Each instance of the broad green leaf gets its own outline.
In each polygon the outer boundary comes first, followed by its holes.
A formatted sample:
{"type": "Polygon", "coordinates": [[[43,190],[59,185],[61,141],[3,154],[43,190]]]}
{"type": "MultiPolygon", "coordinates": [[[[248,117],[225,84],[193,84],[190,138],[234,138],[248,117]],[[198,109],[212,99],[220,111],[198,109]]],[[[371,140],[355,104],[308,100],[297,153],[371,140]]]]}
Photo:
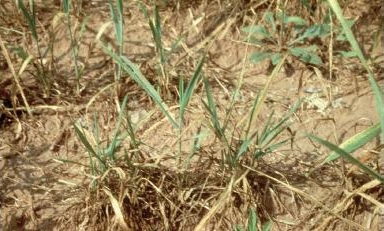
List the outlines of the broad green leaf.
{"type": "Polygon", "coordinates": [[[272,32],[275,34],[277,30],[276,27],[276,25],[273,13],[269,11],[267,11],[264,15],[265,20],[269,23],[272,28],[272,32]]]}
{"type": "Polygon", "coordinates": [[[262,52],[256,52],[251,54],[250,58],[253,63],[257,63],[266,60],[264,59],[268,59],[274,54],[276,53],[268,52],[260,51],[262,52]]]}
{"type": "Polygon", "coordinates": [[[318,37],[323,37],[329,35],[330,31],[330,26],[326,24],[317,24],[309,27],[305,30],[301,37],[301,39],[304,39],[318,37]]]}
{"type": "Polygon", "coordinates": [[[313,46],[305,47],[298,47],[290,48],[289,50],[292,55],[299,58],[302,61],[306,63],[317,65],[323,65],[323,63],[320,57],[316,54],[317,48],[314,44],[313,46]]]}
{"type": "Polygon", "coordinates": [[[341,148],[334,144],[330,142],[313,135],[307,135],[312,139],[323,145],[337,153],[342,157],[352,164],[353,164],[360,168],[361,170],[382,182],[384,182],[384,177],[364,164],[358,160],[356,159],[347,152],[341,148]]]}
{"type": "Polygon", "coordinates": [[[271,57],[271,61],[274,67],[275,66],[280,62],[280,61],[282,57],[282,54],[280,53],[274,53],[271,57]]]}
{"type": "MultiPolygon", "coordinates": [[[[253,44],[257,46],[261,46],[259,47],[265,46],[265,42],[266,44],[265,40],[258,39],[254,37],[250,37],[252,38],[249,38],[249,43],[253,44]]],[[[268,40],[271,41],[273,40],[268,40]]]]}
{"type": "Polygon", "coordinates": [[[297,26],[306,26],[307,24],[306,20],[305,20],[300,17],[294,16],[290,16],[285,18],[285,22],[286,24],[291,23],[292,23],[297,26]]]}
{"type": "MultiPolygon", "coordinates": [[[[379,135],[381,131],[380,125],[378,122],[377,124],[370,127],[355,135],[344,142],[338,147],[342,149],[348,153],[352,153],[353,152],[367,143],[379,135]]],[[[334,151],[320,164],[322,165],[329,162],[333,161],[339,158],[340,155],[336,152],[334,151]]]]}
{"type": "Polygon", "coordinates": [[[251,26],[243,27],[242,30],[243,31],[250,34],[258,39],[271,38],[271,36],[267,29],[263,26],[257,25],[255,26],[251,26]]]}
{"type": "Polygon", "coordinates": [[[283,21],[284,24],[288,24],[291,23],[295,25],[296,26],[306,26],[307,24],[306,20],[303,19],[303,18],[296,16],[289,16],[284,13],[279,12],[277,15],[277,17],[278,19],[283,21]]]}

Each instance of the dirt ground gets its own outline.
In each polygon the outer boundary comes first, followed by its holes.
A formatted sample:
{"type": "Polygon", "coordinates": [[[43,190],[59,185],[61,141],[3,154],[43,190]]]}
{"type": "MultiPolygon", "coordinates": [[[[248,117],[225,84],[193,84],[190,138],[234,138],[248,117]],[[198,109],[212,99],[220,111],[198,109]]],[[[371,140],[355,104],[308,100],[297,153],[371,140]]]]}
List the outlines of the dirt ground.
{"type": "MultiPolygon", "coordinates": [[[[1,117],[1,230],[124,230],[117,220],[108,195],[103,189],[108,188],[119,201],[129,230],[194,230],[216,205],[221,205],[232,175],[240,176],[247,168],[233,174],[232,170],[222,170],[219,159],[224,149],[209,127],[209,114],[201,101],[206,99],[203,83],[199,83],[186,111],[181,148],[182,160],[188,160],[189,167],[184,169],[177,164],[178,137],[175,130],[146,93],[126,75],[120,83],[120,95],[115,95],[114,62],[101,48],[100,41],[116,48],[113,25],[105,26],[111,19],[107,1],[85,1],[72,5],[82,13],[72,15],[72,25],[77,34],[85,21],[79,48],[79,61],[84,69],[80,94],[76,94],[76,82],[68,30],[65,24],[56,18],[61,6],[45,1],[36,1],[40,46],[52,48],[46,63],[53,85],[46,95],[37,81],[35,67],[31,62],[20,77],[21,84],[33,114],[28,115],[11,71],[11,67],[1,60],[1,98],[3,111],[1,117]],[[121,101],[125,94],[129,97],[127,113],[136,126],[136,135],[144,145],[140,146],[141,158],[134,159],[140,167],[135,174],[126,165],[120,165],[103,175],[91,176],[88,153],[74,131],[73,123],[79,123],[90,133],[96,113],[103,144],[108,142],[118,120],[117,100],[121,101]],[[205,135],[197,154],[188,157],[198,132],[205,135]],[[109,176],[107,185],[94,191],[92,184],[109,176]],[[174,181],[182,172],[186,180],[179,185],[174,181]],[[132,179],[140,177],[141,183],[130,189],[132,179]],[[100,28],[106,28],[98,40],[100,28]],[[119,175],[120,168],[125,174],[119,175]]],[[[233,189],[223,204],[200,230],[233,230],[235,224],[247,225],[249,207],[256,207],[262,222],[270,220],[274,223],[272,230],[383,230],[384,205],[382,185],[346,162],[339,161],[316,168],[331,151],[307,138],[304,134],[311,133],[336,144],[341,144],[349,138],[379,121],[375,107],[374,97],[366,74],[356,59],[341,59],[334,56],[333,79],[328,78],[329,70],[319,70],[289,58],[294,73],[282,70],[274,80],[269,90],[255,129],[262,129],[273,110],[275,119],[281,118],[301,97],[310,97],[292,117],[289,129],[284,130],[279,139],[292,137],[292,142],[263,157],[233,189]]],[[[241,131],[237,130],[252,106],[253,101],[268,79],[270,72],[267,62],[252,64],[245,56],[261,48],[246,45],[240,28],[250,24],[276,1],[203,1],[171,1],[159,3],[164,45],[169,48],[181,34],[186,37],[169,61],[170,93],[166,100],[172,113],[177,116],[178,104],[177,91],[178,87],[177,76],[185,76],[186,81],[192,75],[203,52],[208,50],[203,72],[211,85],[219,116],[224,119],[238,80],[243,75],[243,84],[229,121],[234,137],[240,137],[241,131]]],[[[143,74],[153,83],[157,79],[156,66],[158,60],[148,22],[136,2],[126,1],[125,5],[124,54],[139,67],[143,74]]],[[[383,85],[384,59],[381,36],[378,47],[373,45],[375,32],[382,30],[382,19],[379,13],[383,7],[380,1],[354,1],[348,5],[341,1],[345,16],[358,19],[353,32],[374,59],[372,65],[377,81],[383,85]]],[[[10,53],[14,69],[19,70],[23,61],[10,51],[18,45],[37,57],[36,49],[24,19],[12,1],[0,0],[0,34],[10,53]]],[[[382,142],[377,138],[352,154],[365,164],[380,172],[382,142]]],[[[128,142],[122,145],[122,150],[133,150],[128,142]]]]}

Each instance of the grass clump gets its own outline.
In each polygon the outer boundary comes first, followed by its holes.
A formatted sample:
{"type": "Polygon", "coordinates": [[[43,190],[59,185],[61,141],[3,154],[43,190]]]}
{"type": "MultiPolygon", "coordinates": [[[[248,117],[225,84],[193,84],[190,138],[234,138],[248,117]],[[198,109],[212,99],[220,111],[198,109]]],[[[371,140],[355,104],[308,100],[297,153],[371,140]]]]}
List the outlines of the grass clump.
{"type": "MultiPolygon", "coordinates": [[[[17,5],[20,9],[24,17],[28,24],[28,27],[31,33],[33,41],[36,44],[38,56],[37,58],[37,62],[33,62],[37,72],[36,76],[40,83],[43,87],[44,95],[48,95],[48,92],[50,89],[51,80],[49,78],[46,66],[44,65],[45,56],[48,50],[44,51],[40,44],[37,29],[36,7],[35,0],[30,1],[30,5],[29,10],[26,6],[22,0],[18,0],[17,5]]],[[[26,55],[22,55],[21,57],[26,60],[26,55]]]]}

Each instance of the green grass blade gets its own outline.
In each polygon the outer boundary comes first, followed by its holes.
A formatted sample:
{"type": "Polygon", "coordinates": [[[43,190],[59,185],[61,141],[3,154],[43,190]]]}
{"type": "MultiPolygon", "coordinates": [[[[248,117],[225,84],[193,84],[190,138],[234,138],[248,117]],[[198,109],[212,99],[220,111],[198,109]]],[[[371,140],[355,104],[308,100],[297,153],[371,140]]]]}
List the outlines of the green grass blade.
{"type": "Polygon", "coordinates": [[[207,80],[203,76],[204,85],[206,92],[207,96],[208,104],[206,102],[202,101],[204,105],[210,114],[211,116],[211,121],[214,127],[216,135],[218,135],[221,140],[224,138],[225,138],[223,129],[222,128],[220,124],[216,109],[216,105],[214,101],[212,92],[209,86],[209,84],[207,80]]]}
{"type": "Polygon", "coordinates": [[[121,23],[122,22],[123,16],[123,1],[121,0],[116,0],[117,9],[119,13],[121,21],[120,19],[121,23]]]}
{"type": "Polygon", "coordinates": [[[95,172],[94,165],[92,160],[92,156],[98,159],[99,163],[101,163],[103,167],[106,167],[106,165],[105,161],[101,159],[99,155],[97,154],[92,146],[87,139],[85,135],[78,126],[79,125],[74,124],[74,128],[77,135],[82,143],[90,154],[90,158],[91,166],[93,174],[95,174],[95,172]]]}
{"type": "Polygon", "coordinates": [[[156,4],[154,7],[155,19],[154,21],[152,20],[148,11],[146,7],[140,2],[139,3],[140,8],[147,19],[152,33],[153,39],[155,40],[156,50],[160,57],[161,66],[165,63],[165,59],[164,50],[162,46],[162,40],[161,23],[161,19],[156,4]]]}
{"type": "Polygon", "coordinates": [[[237,231],[244,231],[244,230],[241,225],[235,225],[234,230],[237,231]]]}
{"type": "Polygon", "coordinates": [[[270,130],[271,130],[270,128],[272,125],[272,118],[274,114],[274,109],[269,116],[268,119],[265,123],[265,125],[259,137],[259,141],[261,142],[258,142],[259,144],[263,142],[265,140],[268,135],[270,130]]]}
{"type": "Polygon", "coordinates": [[[273,222],[269,220],[270,221],[268,221],[262,225],[262,226],[261,230],[264,231],[270,231],[272,229],[273,223],[273,222]]]}
{"type": "Polygon", "coordinates": [[[249,139],[245,139],[242,143],[238,151],[237,150],[236,159],[234,160],[238,161],[241,157],[242,156],[245,154],[248,149],[249,145],[253,142],[250,142],[253,140],[249,139]]]}
{"type": "Polygon", "coordinates": [[[184,40],[184,36],[180,36],[172,45],[169,51],[165,52],[167,53],[163,55],[165,55],[165,61],[163,62],[167,63],[168,59],[170,58],[172,53],[176,50],[183,41],[184,40]]]}
{"type": "MultiPolygon", "coordinates": [[[[342,149],[348,153],[352,153],[353,152],[367,143],[373,139],[380,134],[381,130],[380,125],[378,122],[377,124],[370,127],[355,135],[347,140],[339,146],[342,149]]],[[[335,160],[339,158],[340,155],[336,152],[334,150],[320,165],[320,166],[324,164],[335,160]]]]}
{"type": "Polygon", "coordinates": [[[356,53],[361,62],[367,71],[370,84],[375,96],[376,105],[376,109],[378,113],[380,119],[380,123],[382,135],[384,138],[384,110],[383,93],[380,88],[380,87],[375,80],[372,72],[362,51],[359,46],[357,41],[352,32],[349,26],[350,25],[343,15],[342,10],[340,6],[336,0],[328,0],[328,2],[333,11],[340,22],[343,28],[343,30],[352,48],[356,53]]]}
{"type": "Polygon", "coordinates": [[[117,3],[117,11],[113,4],[111,0],[110,0],[108,1],[110,10],[114,25],[116,39],[119,46],[119,47],[122,46],[123,40],[123,18],[122,5],[121,0],[120,1],[118,0],[117,3]]]}
{"type": "Polygon", "coordinates": [[[183,97],[184,93],[184,81],[183,76],[180,76],[179,79],[179,94],[180,100],[179,104],[181,105],[181,100],[182,100],[184,96],[183,97]]]}
{"type": "Polygon", "coordinates": [[[277,149],[282,146],[286,144],[287,140],[288,141],[292,139],[288,139],[284,140],[275,144],[273,144],[264,149],[263,148],[261,145],[253,154],[253,158],[256,159],[258,159],[264,156],[265,155],[269,154],[277,149]]]}
{"type": "Polygon", "coordinates": [[[124,56],[119,57],[119,56],[114,53],[110,48],[105,48],[106,52],[118,63],[143,90],[152,98],[160,109],[168,119],[175,128],[178,128],[178,124],[170,113],[167,106],[164,102],[159,94],[146,78],[144,77],[136,65],[129,60],[129,59],[124,56]]]}
{"type": "Polygon", "coordinates": [[[285,62],[286,58],[288,57],[288,53],[286,53],[281,59],[279,63],[277,64],[268,78],[267,82],[264,87],[259,96],[255,106],[254,107],[252,113],[253,114],[252,118],[249,123],[248,127],[252,127],[255,125],[256,121],[255,121],[258,116],[264,102],[264,101],[273,79],[277,76],[280,70],[285,62]]]}
{"type": "Polygon", "coordinates": [[[67,14],[69,13],[70,7],[70,0],[63,0],[63,12],[67,14]]]}
{"type": "Polygon", "coordinates": [[[126,132],[127,132],[131,140],[131,143],[134,149],[137,150],[138,150],[138,146],[140,143],[139,139],[138,141],[136,136],[135,134],[135,130],[133,125],[132,127],[132,122],[129,116],[126,117],[127,125],[126,132]]]}
{"type": "Polygon", "coordinates": [[[258,231],[257,224],[257,220],[258,220],[255,210],[252,208],[251,207],[248,220],[247,231],[258,231]]]}
{"type": "Polygon", "coordinates": [[[18,4],[21,9],[24,16],[27,21],[29,27],[31,31],[33,38],[34,38],[36,42],[38,39],[36,28],[35,13],[35,5],[34,1],[31,1],[32,5],[31,7],[32,11],[30,15],[30,13],[25,6],[22,0],[19,0],[18,3],[18,4]]]}
{"type": "Polygon", "coordinates": [[[166,64],[165,63],[165,59],[164,50],[162,44],[162,37],[161,20],[160,15],[156,3],[154,7],[155,19],[155,33],[156,37],[154,38],[156,42],[156,46],[160,55],[160,60],[162,65],[166,64]]]}
{"type": "Polygon", "coordinates": [[[308,135],[308,136],[316,141],[321,144],[327,147],[337,153],[342,157],[352,164],[356,165],[358,167],[366,173],[370,175],[374,178],[378,179],[379,181],[384,182],[384,177],[373,170],[356,159],[344,150],[336,145],[331,143],[316,136],[312,135],[308,135]]]}
{"type": "MultiPolygon", "coordinates": [[[[259,102],[261,94],[260,93],[262,92],[258,92],[253,104],[251,114],[250,114],[247,128],[246,133],[246,137],[248,137],[250,132],[252,122],[254,119],[255,114],[257,105],[259,104],[259,102]]],[[[257,134],[257,130],[256,132],[252,136],[256,135],[257,134]]]]}
{"type": "Polygon", "coordinates": [[[264,131],[260,137],[260,146],[263,147],[267,145],[285,129],[291,124],[287,122],[292,115],[299,109],[303,99],[301,99],[289,110],[279,122],[270,129],[266,130],[265,128],[264,131]],[[264,133],[265,131],[265,135],[264,133]]]}
{"type": "Polygon", "coordinates": [[[205,54],[201,59],[192,77],[192,78],[188,84],[187,88],[185,89],[185,93],[183,90],[180,104],[180,118],[182,118],[185,111],[186,107],[189,102],[189,101],[193,94],[193,92],[201,74],[203,65],[205,60],[205,54]]]}
{"type": "Polygon", "coordinates": [[[128,99],[128,95],[127,94],[124,98],[120,108],[121,108],[118,117],[117,126],[116,126],[112,140],[112,141],[111,145],[107,148],[106,155],[109,157],[113,157],[111,158],[116,159],[115,154],[117,148],[121,142],[122,141],[118,136],[122,123],[125,114],[125,110],[128,99]]]}
{"type": "Polygon", "coordinates": [[[79,162],[67,159],[58,158],[54,158],[52,159],[57,160],[64,163],[69,163],[79,165],[84,167],[88,167],[88,166],[79,162]]]}
{"type": "Polygon", "coordinates": [[[91,144],[89,143],[85,135],[78,126],[77,124],[74,124],[74,128],[76,133],[78,136],[80,140],[88,151],[91,152],[94,156],[98,156],[97,155],[91,144]]]}
{"type": "Polygon", "coordinates": [[[98,153],[102,152],[99,150],[101,150],[100,145],[101,142],[99,141],[101,140],[100,137],[100,133],[98,123],[99,119],[98,121],[98,114],[99,113],[95,112],[94,117],[92,129],[92,133],[94,138],[96,142],[96,152],[98,153]]]}

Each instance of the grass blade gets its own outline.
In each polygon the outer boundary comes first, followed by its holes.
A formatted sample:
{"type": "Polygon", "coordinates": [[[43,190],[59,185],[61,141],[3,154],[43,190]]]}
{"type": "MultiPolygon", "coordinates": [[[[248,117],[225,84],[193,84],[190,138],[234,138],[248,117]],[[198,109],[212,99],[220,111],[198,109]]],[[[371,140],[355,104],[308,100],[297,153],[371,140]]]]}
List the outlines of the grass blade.
{"type": "Polygon", "coordinates": [[[155,40],[156,50],[160,57],[160,61],[161,65],[164,65],[165,61],[164,50],[162,46],[162,40],[161,23],[161,19],[156,5],[155,3],[154,9],[155,17],[154,21],[152,20],[148,11],[146,7],[140,2],[139,3],[140,7],[143,13],[147,19],[152,33],[153,39],[155,40]]]}
{"type": "Polygon", "coordinates": [[[331,142],[324,140],[314,135],[308,135],[308,136],[316,141],[321,144],[327,147],[337,153],[342,157],[352,164],[356,165],[358,167],[366,173],[370,175],[374,178],[375,178],[384,183],[384,177],[373,170],[356,159],[344,150],[336,145],[331,143],[331,142]]]}
{"type": "MultiPolygon", "coordinates": [[[[205,54],[201,59],[187,87],[185,90],[186,91],[182,91],[180,103],[180,118],[182,119],[184,113],[187,105],[190,99],[193,94],[193,92],[201,74],[203,65],[205,60],[205,54]]],[[[179,86],[182,87],[183,89],[183,86],[179,86]]]]}
{"type": "Polygon", "coordinates": [[[285,61],[288,56],[287,52],[280,61],[275,67],[272,72],[268,78],[267,82],[265,85],[256,102],[256,104],[251,113],[253,114],[252,119],[249,123],[248,126],[250,128],[254,128],[255,126],[256,121],[255,121],[258,116],[262,106],[264,102],[264,100],[266,96],[273,79],[278,75],[278,73],[282,67],[285,62],[285,61]]]}
{"type": "Polygon", "coordinates": [[[36,23],[35,18],[36,20],[35,9],[35,5],[34,1],[31,1],[31,15],[30,13],[25,6],[22,0],[18,0],[18,4],[24,16],[27,21],[29,27],[31,31],[33,38],[34,38],[36,42],[38,39],[36,27],[36,23]]]}
{"type": "Polygon", "coordinates": [[[237,150],[236,159],[235,158],[236,162],[240,159],[241,156],[245,154],[248,149],[249,145],[250,145],[252,140],[250,139],[245,139],[242,143],[238,151],[237,150]]]}
{"type": "Polygon", "coordinates": [[[152,98],[160,109],[168,119],[175,128],[178,128],[178,124],[170,113],[167,106],[164,102],[159,94],[146,78],[144,77],[136,65],[129,60],[129,59],[124,56],[120,57],[109,48],[105,48],[106,52],[118,63],[143,90],[152,98]]]}
{"type": "Polygon", "coordinates": [[[352,48],[356,53],[360,61],[368,73],[368,78],[375,96],[376,105],[376,109],[378,113],[380,119],[380,123],[382,135],[382,139],[384,139],[384,110],[383,93],[380,88],[380,87],[375,80],[372,72],[362,51],[359,46],[357,41],[350,28],[348,21],[344,17],[340,6],[337,0],[328,0],[328,2],[333,11],[340,22],[343,28],[344,33],[352,48]]]}
{"type": "Polygon", "coordinates": [[[64,0],[63,3],[63,12],[67,14],[69,13],[70,7],[70,0],[64,0]]]}
{"type": "Polygon", "coordinates": [[[126,135],[121,138],[118,137],[118,136],[122,123],[125,113],[124,114],[125,110],[128,99],[128,95],[127,94],[124,98],[120,108],[121,108],[118,117],[117,126],[116,126],[112,140],[112,141],[111,145],[107,148],[106,153],[107,156],[110,157],[115,160],[115,154],[117,147],[120,145],[121,141],[128,135],[126,135]]]}
{"type": "Polygon", "coordinates": [[[87,150],[89,154],[89,156],[91,171],[92,175],[96,175],[96,167],[94,163],[93,164],[93,160],[92,156],[96,158],[102,166],[102,169],[106,169],[106,162],[97,154],[92,146],[89,142],[84,132],[79,128],[77,124],[74,124],[74,128],[76,133],[80,140],[87,150]]]}
{"type": "Polygon", "coordinates": [[[303,99],[301,99],[289,110],[279,122],[270,129],[266,130],[267,129],[263,129],[266,131],[264,135],[263,133],[261,136],[261,142],[260,146],[262,147],[269,144],[273,139],[285,129],[289,126],[290,123],[286,123],[291,116],[299,109],[303,99]]]}
{"type": "MultiPolygon", "coordinates": [[[[379,122],[378,124],[372,126],[355,135],[347,140],[339,146],[342,149],[348,153],[352,153],[353,152],[367,143],[380,134],[381,130],[379,122]]],[[[335,160],[338,159],[340,155],[336,152],[334,150],[320,165],[320,166],[324,164],[335,160]]]]}
{"type": "Polygon", "coordinates": [[[215,130],[215,134],[219,137],[220,140],[225,139],[224,131],[223,130],[220,124],[216,109],[216,105],[214,101],[212,92],[209,86],[209,84],[205,77],[203,79],[205,88],[207,96],[208,104],[204,101],[202,101],[204,105],[210,114],[211,116],[211,121],[215,130]]]}
{"type": "Polygon", "coordinates": [[[247,231],[258,231],[257,224],[257,216],[254,209],[252,207],[250,210],[248,222],[247,229],[247,231]]]}
{"type": "Polygon", "coordinates": [[[123,14],[122,9],[123,11],[121,0],[117,0],[117,10],[113,5],[113,4],[111,0],[108,1],[112,19],[114,24],[115,32],[116,39],[119,46],[119,47],[122,46],[123,40],[123,14]]]}
{"type": "Polygon", "coordinates": [[[165,63],[165,59],[164,50],[162,44],[162,37],[161,20],[160,15],[156,3],[154,7],[155,19],[155,35],[156,37],[154,38],[156,42],[156,46],[160,55],[160,60],[162,65],[166,64],[165,63]]]}
{"type": "Polygon", "coordinates": [[[272,228],[273,222],[269,220],[270,221],[268,221],[262,225],[262,226],[261,230],[264,231],[270,231],[272,228]]]}

